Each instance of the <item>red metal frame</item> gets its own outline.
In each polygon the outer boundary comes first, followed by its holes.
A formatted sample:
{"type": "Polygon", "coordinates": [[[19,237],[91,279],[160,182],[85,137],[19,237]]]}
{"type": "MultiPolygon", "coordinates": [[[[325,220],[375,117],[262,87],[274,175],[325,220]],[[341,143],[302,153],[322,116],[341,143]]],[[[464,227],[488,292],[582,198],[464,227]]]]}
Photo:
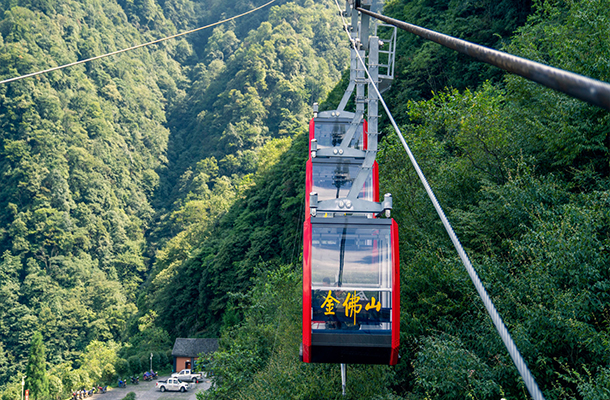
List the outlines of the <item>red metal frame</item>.
{"type": "Polygon", "coordinates": [[[398,361],[398,352],[400,340],[400,268],[399,245],[399,235],[397,223],[392,219],[391,235],[392,243],[392,267],[393,271],[392,292],[392,351],[389,365],[396,365],[398,361]]]}
{"type": "Polygon", "coordinates": [[[303,332],[303,337],[302,360],[308,363],[311,361],[311,337],[312,331],[311,320],[312,314],[311,305],[312,301],[311,278],[311,248],[312,234],[311,217],[307,216],[304,223],[304,228],[303,263],[303,324],[302,328],[303,332]]]}
{"type": "Polygon", "coordinates": [[[309,211],[310,201],[309,194],[311,193],[313,185],[313,164],[310,156],[306,163],[306,181],[305,204],[305,209],[306,219],[309,215],[309,211]]]}
{"type": "Polygon", "coordinates": [[[310,160],[311,158],[311,140],[315,138],[315,125],[314,118],[311,118],[309,124],[309,141],[308,148],[310,153],[309,155],[310,160]]]}
{"type": "Polygon", "coordinates": [[[376,202],[380,202],[379,197],[380,199],[379,192],[379,169],[377,161],[375,161],[373,165],[372,171],[373,197],[373,201],[376,202]]]}

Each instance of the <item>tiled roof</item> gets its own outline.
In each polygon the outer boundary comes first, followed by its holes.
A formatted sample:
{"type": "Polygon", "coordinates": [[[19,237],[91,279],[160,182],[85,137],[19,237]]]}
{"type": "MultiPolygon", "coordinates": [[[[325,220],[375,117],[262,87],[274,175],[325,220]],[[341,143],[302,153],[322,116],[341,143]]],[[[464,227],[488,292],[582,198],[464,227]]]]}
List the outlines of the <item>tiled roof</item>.
{"type": "Polygon", "coordinates": [[[218,339],[212,338],[177,338],[172,351],[172,356],[177,357],[196,357],[202,353],[206,354],[214,352],[218,349],[218,339]]]}

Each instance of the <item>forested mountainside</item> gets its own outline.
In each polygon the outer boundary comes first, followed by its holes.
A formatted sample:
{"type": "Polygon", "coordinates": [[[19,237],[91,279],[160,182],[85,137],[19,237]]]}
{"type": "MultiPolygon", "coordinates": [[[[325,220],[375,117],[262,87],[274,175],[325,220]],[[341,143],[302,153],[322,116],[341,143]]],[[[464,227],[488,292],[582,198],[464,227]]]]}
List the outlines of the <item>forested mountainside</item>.
{"type": "MultiPolygon", "coordinates": [[[[0,191],[0,288],[3,307],[0,311],[0,384],[7,399],[17,395],[34,331],[42,331],[53,397],[66,396],[71,390],[139,370],[140,356],[155,351],[155,365],[165,365],[174,335],[192,333],[194,328],[172,329],[171,336],[162,328],[171,323],[164,312],[155,323],[158,304],[146,287],[174,279],[171,267],[190,257],[191,246],[206,237],[206,228],[269,169],[306,124],[309,104],[324,97],[337,81],[347,62],[348,47],[340,40],[341,27],[333,23],[332,3],[278,1],[274,6],[210,31],[13,83],[0,86],[0,170],[3,176],[0,191]]],[[[0,2],[0,79],[8,78],[121,49],[226,18],[259,6],[263,2],[187,1],[22,0],[0,2]]],[[[197,311],[200,300],[193,296],[184,311],[197,311]]]]}
{"type": "MultiPolygon", "coordinates": [[[[0,383],[5,383],[24,369],[31,335],[37,330],[43,330],[50,365],[74,361],[91,341],[122,341],[127,322],[136,314],[135,296],[148,271],[144,256],[145,234],[156,214],[149,201],[159,180],[157,169],[166,162],[166,148],[170,132],[166,126],[165,107],[187,81],[180,66],[172,57],[180,49],[175,43],[114,57],[1,86],[0,93],[1,159],[2,186],[0,190],[0,242],[2,280],[1,343],[0,383]]],[[[113,1],[2,2],[0,65],[2,79],[67,63],[129,46],[177,31],[174,25],[159,12],[148,24],[132,25],[120,5],[113,1]]]]}
{"type": "MultiPolygon", "coordinates": [[[[64,398],[72,390],[143,370],[151,351],[155,368],[167,365],[167,352],[176,336],[221,337],[221,348],[207,364],[214,373],[215,389],[199,396],[210,398],[340,398],[339,366],[302,364],[297,360],[301,329],[301,236],[307,139],[305,133],[311,102],[324,99],[348,63],[348,51],[333,1],[285,1],[232,23],[182,39],[0,87],[0,168],[3,184],[0,190],[0,294],[0,381],[3,400],[18,398],[32,335],[40,329],[47,353],[50,398],[64,398]]],[[[547,399],[606,399],[610,391],[608,309],[610,251],[609,114],[401,33],[396,79],[388,97],[393,112],[547,399]]],[[[529,398],[390,127],[385,127],[378,158],[383,192],[392,192],[401,239],[401,358],[398,366],[349,366],[349,398],[406,399],[529,398]]],[[[261,5],[263,1],[189,0],[0,0],[0,79],[115,50],[228,17],[261,5]]],[[[605,0],[468,2],[387,0],[384,14],[610,82],[610,11],[605,0]]],[[[323,108],[334,109],[346,80],[334,88],[323,108]]]]}

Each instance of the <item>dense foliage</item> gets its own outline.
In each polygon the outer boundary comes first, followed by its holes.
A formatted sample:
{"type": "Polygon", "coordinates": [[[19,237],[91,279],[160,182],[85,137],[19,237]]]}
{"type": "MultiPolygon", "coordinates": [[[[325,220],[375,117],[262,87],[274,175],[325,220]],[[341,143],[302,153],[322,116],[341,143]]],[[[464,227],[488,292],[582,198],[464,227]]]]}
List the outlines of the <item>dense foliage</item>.
{"type": "MultiPolygon", "coordinates": [[[[245,18],[189,37],[130,52],[0,87],[0,170],[4,181],[0,193],[0,290],[3,307],[0,313],[0,381],[7,399],[15,394],[26,363],[32,333],[41,330],[47,351],[50,396],[64,396],[71,391],[141,370],[143,355],[154,351],[154,365],[165,367],[174,337],[204,329],[217,333],[225,306],[223,300],[212,297],[227,288],[208,282],[213,290],[208,293],[199,268],[190,262],[206,246],[200,243],[214,235],[210,229],[237,198],[248,198],[247,189],[254,185],[265,186],[263,174],[277,162],[279,156],[291,146],[291,138],[302,131],[309,104],[321,98],[334,85],[346,63],[346,47],[339,42],[340,27],[332,23],[333,13],[329,5],[303,0],[292,2],[283,1],[245,18]],[[175,281],[184,283],[180,274],[193,268],[196,275],[176,303],[167,301],[175,281]],[[176,308],[184,322],[166,318],[176,308]],[[200,312],[201,306],[213,301],[217,306],[200,312]]],[[[0,78],[6,78],[63,64],[124,48],[241,13],[265,2],[190,1],[0,0],[0,78]]],[[[285,183],[287,220],[294,220],[293,204],[299,184],[285,183]]],[[[274,254],[288,261],[287,253],[298,254],[298,249],[282,250],[292,237],[279,235],[274,254]]],[[[241,278],[231,283],[239,290],[247,287],[252,268],[244,261],[241,278]]],[[[247,262],[269,252],[260,246],[252,248],[247,262]]],[[[256,204],[251,204],[248,218],[261,218],[256,204]]],[[[226,264],[214,263],[210,273],[229,268],[226,264]]],[[[269,200],[274,199],[275,186],[267,186],[269,200]]],[[[226,261],[243,258],[235,251],[226,261]]],[[[300,160],[287,169],[299,169],[300,160]]]]}
{"type": "MultiPolygon", "coordinates": [[[[98,61],[0,87],[0,167],[3,183],[0,193],[0,233],[2,309],[0,317],[2,363],[0,369],[0,383],[4,383],[24,367],[31,335],[38,330],[42,331],[51,365],[75,361],[92,340],[121,340],[128,321],[136,312],[135,295],[146,274],[145,243],[144,235],[154,215],[149,199],[159,180],[156,170],[164,161],[169,131],[165,126],[165,108],[171,87],[162,87],[156,82],[183,80],[179,64],[167,55],[174,48],[169,45],[98,61]]],[[[173,24],[165,18],[156,18],[155,27],[143,28],[129,24],[122,8],[115,2],[80,1],[32,2],[2,2],[3,17],[0,23],[0,75],[5,78],[54,66],[140,43],[151,37],[174,32],[173,24]]]]}

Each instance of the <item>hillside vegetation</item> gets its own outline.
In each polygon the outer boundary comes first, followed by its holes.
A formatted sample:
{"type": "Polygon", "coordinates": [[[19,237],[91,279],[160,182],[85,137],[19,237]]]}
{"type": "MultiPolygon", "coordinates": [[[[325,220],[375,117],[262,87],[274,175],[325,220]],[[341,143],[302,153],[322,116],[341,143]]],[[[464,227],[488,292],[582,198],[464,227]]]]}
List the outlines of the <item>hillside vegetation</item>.
{"type": "MultiPolygon", "coordinates": [[[[165,367],[174,336],[192,334],[206,325],[197,318],[200,300],[196,294],[175,303],[165,301],[177,273],[191,257],[190,250],[205,238],[208,227],[267,170],[291,144],[291,138],[305,126],[308,104],[323,97],[339,78],[346,63],[347,50],[339,41],[340,27],[330,23],[332,14],[328,5],[305,1],[278,4],[240,20],[199,34],[9,84],[0,86],[0,170],[4,181],[0,192],[0,289],[3,307],[0,313],[0,381],[7,399],[17,395],[34,332],[42,331],[50,377],[50,396],[66,397],[71,390],[142,371],[152,350],[156,367],[165,367]],[[182,312],[184,323],[167,317],[173,306],[182,312]],[[314,43],[314,37],[322,37],[326,40],[314,43]]],[[[142,43],[248,11],[263,2],[173,1],[22,0],[0,2],[0,75],[2,79],[60,65],[142,43]]],[[[218,310],[205,315],[217,325],[218,310]]],[[[218,328],[205,328],[214,336],[218,328]]]]}
{"type": "MultiPolygon", "coordinates": [[[[0,316],[0,384],[24,370],[31,336],[36,330],[43,330],[50,365],[75,361],[92,341],[122,341],[129,320],[136,314],[135,296],[148,271],[144,254],[146,230],[150,228],[155,212],[149,200],[159,180],[156,170],[165,163],[168,138],[165,110],[171,89],[178,91],[184,79],[180,66],[170,55],[176,47],[149,48],[6,85],[0,86],[0,168],[3,183],[0,192],[0,233],[2,310],[0,316]],[[163,86],[160,82],[173,82],[173,88],[163,86]]],[[[115,2],[63,2],[2,2],[3,19],[0,23],[0,75],[5,78],[71,62],[133,45],[151,37],[176,32],[172,22],[161,15],[144,28],[130,24],[122,8],[115,2]]]]}

